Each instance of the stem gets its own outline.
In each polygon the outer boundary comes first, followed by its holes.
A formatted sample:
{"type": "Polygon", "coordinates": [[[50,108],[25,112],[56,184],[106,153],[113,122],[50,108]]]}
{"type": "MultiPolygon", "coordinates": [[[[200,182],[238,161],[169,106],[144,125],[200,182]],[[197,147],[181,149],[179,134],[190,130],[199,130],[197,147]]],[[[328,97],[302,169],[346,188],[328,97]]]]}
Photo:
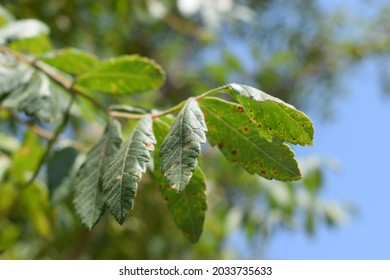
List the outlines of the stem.
{"type": "Polygon", "coordinates": [[[52,148],[61,134],[65,128],[69,120],[70,112],[72,106],[74,102],[76,96],[73,94],[71,99],[64,113],[62,121],[55,130],[53,135],[47,144],[47,147],[44,154],[43,154],[33,175],[29,181],[24,185],[24,187],[28,187],[32,184],[39,174],[41,168],[48,158],[52,149],[52,148]]]}

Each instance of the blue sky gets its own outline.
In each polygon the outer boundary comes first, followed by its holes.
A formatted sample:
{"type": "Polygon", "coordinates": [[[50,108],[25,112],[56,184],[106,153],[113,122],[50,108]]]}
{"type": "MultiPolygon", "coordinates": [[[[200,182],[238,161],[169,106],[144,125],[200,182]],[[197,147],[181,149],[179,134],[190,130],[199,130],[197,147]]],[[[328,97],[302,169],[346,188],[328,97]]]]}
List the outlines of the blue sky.
{"type": "MultiPolygon", "coordinates": [[[[390,259],[390,221],[388,217],[390,213],[390,188],[387,176],[390,172],[388,160],[390,159],[390,98],[385,98],[380,89],[377,67],[380,61],[368,60],[343,77],[343,84],[346,91],[346,96],[336,100],[335,106],[336,116],[332,122],[326,123],[320,121],[316,123],[315,145],[310,149],[310,153],[325,157],[331,156],[336,158],[341,162],[340,170],[327,172],[325,189],[322,196],[328,199],[353,202],[358,207],[359,213],[342,226],[331,230],[323,225],[313,238],[309,238],[301,232],[279,232],[272,241],[268,249],[267,258],[276,259],[390,259]]],[[[326,9],[332,9],[337,5],[347,8],[351,13],[365,10],[366,4],[373,4],[385,1],[326,1],[326,9]]]]}

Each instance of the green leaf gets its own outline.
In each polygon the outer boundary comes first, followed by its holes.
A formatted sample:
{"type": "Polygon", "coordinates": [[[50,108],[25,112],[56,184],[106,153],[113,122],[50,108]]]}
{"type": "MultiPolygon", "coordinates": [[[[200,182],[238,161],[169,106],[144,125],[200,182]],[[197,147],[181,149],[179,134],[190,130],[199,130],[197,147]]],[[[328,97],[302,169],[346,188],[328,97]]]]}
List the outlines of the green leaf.
{"type": "Polygon", "coordinates": [[[40,59],[46,63],[58,69],[70,74],[79,75],[90,70],[98,64],[99,62],[98,58],[91,54],[77,49],[71,48],[65,48],[67,49],[62,49],[51,52],[46,54],[42,57],[40,59]]]}
{"type": "Polygon", "coordinates": [[[11,22],[15,21],[15,20],[14,16],[5,9],[4,9],[2,5],[0,5],[0,27],[2,27],[7,24],[11,22]]]}
{"type": "Polygon", "coordinates": [[[103,175],[107,168],[113,156],[118,150],[122,142],[121,138],[120,123],[115,120],[111,120],[107,126],[104,134],[100,141],[97,143],[87,155],[84,163],[80,168],[77,174],[74,185],[75,189],[74,205],[77,213],[81,219],[82,222],[91,230],[100,218],[104,211],[104,202],[102,194],[102,189],[103,175]]]}
{"type": "Polygon", "coordinates": [[[34,37],[21,39],[21,40],[11,42],[8,47],[19,52],[28,53],[32,54],[37,55],[47,52],[53,49],[53,46],[49,38],[50,37],[45,34],[41,34],[41,35],[34,37]]]}
{"type": "MultiPolygon", "coordinates": [[[[160,163],[160,158],[156,153],[154,159],[156,168],[155,179],[161,182],[160,186],[161,192],[167,203],[168,209],[178,228],[180,228],[188,240],[192,243],[196,243],[199,239],[203,230],[203,226],[207,208],[206,188],[204,175],[199,167],[196,168],[190,181],[186,188],[181,192],[177,192],[171,188],[164,182],[161,174],[159,171],[160,163]]],[[[154,131],[156,136],[157,142],[156,148],[159,148],[159,146],[168,133],[170,126],[167,122],[167,119],[157,119],[154,123],[154,131]]]]}
{"type": "Polygon", "coordinates": [[[205,191],[206,189],[205,178],[203,173],[198,166],[194,171],[191,179],[186,188],[182,192],[178,193],[174,190],[166,185],[167,184],[162,185],[161,190],[164,197],[167,202],[169,211],[173,218],[178,228],[180,228],[188,240],[192,243],[197,243],[202,233],[207,207],[207,201],[205,191]]]}
{"type": "Polygon", "coordinates": [[[27,131],[24,137],[23,143],[18,151],[12,154],[12,163],[10,175],[11,175],[13,180],[17,182],[22,184],[28,181],[33,173],[36,169],[39,164],[39,161],[42,156],[44,152],[44,148],[38,136],[34,133],[30,131],[27,131]]]}
{"type": "Polygon", "coordinates": [[[49,34],[49,27],[44,23],[40,21],[33,19],[27,19],[25,20],[20,20],[11,22],[0,29],[0,44],[3,45],[11,41],[14,41],[26,38],[30,38],[38,36],[42,34],[49,34]]]}
{"type": "Polygon", "coordinates": [[[150,155],[149,151],[153,151],[156,141],[153,134],[152,127],[152,118],[148,116],[141,119],[131,135],[116,154],[108,166],[103,179],[103,194],[105,203],[118,222],[122,224],[127,217],[129,212],[134,207],[134,200],[137,190],[137,184],[146,170],[146,165],[150,159],[150,155]]]}
{"type": "Polygon", "coordinates": [[[293,106],[267,94],[255,88],[249,86],[237,84],[231,84],[229,87],[230,92],[234,98],[242,104],[246,112],[254,123],[256,123],[261,136],[271,142],[274,136],[283,141],[287,141],[294,144],[307,145],[312,145],[314,130],[312,121],[302,112],[297,110],[293,106]]]}
{"type": "Polygon", "coordinates": [[[208,138],[213,146],[217,145],[227,159],[232,162],[240,165],[251,174],[256,173],[268,179],[273,178],[284,181],[301,179],[301,175],[293,153],[289,146],[277,139],[275,139],[271,142],[260,136],[256,126],[244,111],[243,107],[237,104],[228,102],[215,98],[204,98],[198,102],[205,116],[209,130],[208,134],[208,138]]]}
{"type": "Polygon", "coordinates": [[[57,151],[56,150],[48,161],[47,166],[47,177],[49,193],[50,197],[52,197],[56,190],[63,182],[69,175],[73,165],[78,155],[78,151],[72,147],[65,147],[57,151]]]}
{"type": "Polygon", "coordinates": [[[200,153],[200,144],[206,142],[206,137],[205,132],[207,129],[202,112],[198,106],[197,102],[194,98],[190,98],[181,110],[175,120],[169,132],[161,146],[159,153],[161,160],[161,170],[170,187],[178,191],[182,191],[191,179],[192,173],[197,165],[197,159],[200,153]]]}
{"type": "Polygon", "coordinates": [[[37,119],[48,122],[52,121],[57,118],[60,113],[59,94],[57,89],[47,76],[39,72],[35,72],[31,79],[31,81],[18,88],[3,100],[2,106],[10,108],[17,109],[24,112],[28,115],[35,116],[37,119]]]}
{"type": "Polygon", "coordinates": [[[147,91],[159,88],[164,83],[164,73],[161,67],[151,60],[146,58],[140,57],[136,55],[124,56],[104,61],[89,71],[79,76],[75,84],[103,92],[115,94],[124,94],[147,91]]]}

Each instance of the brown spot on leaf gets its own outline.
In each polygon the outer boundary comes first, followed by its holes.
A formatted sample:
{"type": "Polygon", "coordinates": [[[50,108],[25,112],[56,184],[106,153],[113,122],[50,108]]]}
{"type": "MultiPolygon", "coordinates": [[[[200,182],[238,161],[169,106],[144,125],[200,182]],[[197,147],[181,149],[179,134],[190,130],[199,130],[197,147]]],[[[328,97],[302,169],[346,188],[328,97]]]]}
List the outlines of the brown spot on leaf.
{"type": "Polygon", "coordinates": [[[241,106],[240,105],[237,109],[238,112],[241,113],[243,112],[243,107],[241,106]]]}
{"type": "Polygon", "coordinates": [[[245,127],[243,128],[244,132],[248,132],[249,130],[249,128],[247,127],[245,127]]]}
{"type": "Polygon", "coordinates": [[[262,126],[263,125],[259,124],[258,123],[257,128],[261,129],[259,128],[262,128],[262,126]]]}
{"type": "Polygon", "coordinates": [[[233,156],[236,156],[237,154],[237,150],[232,150],[232,152],[231,152],[233,156]]]}
{"type": "Polygon", "coordinates": [[[272,131],[272,127],[267,128],[271,131],[272,131]]]}
{"type": "Polygon", "coordinates": [[[224,147],[224,143],[218,143],[218,148],[221,149],[224,147]]]}
{"type": "Polygon", "coordinates": [[[261,173],[262,176],[265,176],[266,175],[266,171],[262,170],[261,173]]]}

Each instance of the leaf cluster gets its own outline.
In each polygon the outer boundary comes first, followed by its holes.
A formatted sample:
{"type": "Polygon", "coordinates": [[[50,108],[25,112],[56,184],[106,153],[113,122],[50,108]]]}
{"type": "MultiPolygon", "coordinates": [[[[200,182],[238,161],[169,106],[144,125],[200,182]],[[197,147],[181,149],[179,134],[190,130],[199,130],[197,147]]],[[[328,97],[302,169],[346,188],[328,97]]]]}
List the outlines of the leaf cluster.
{"type": "Polygon", "coordinates": [[[89,53],[73,48],[53,50],[48,37],[48,26],[38,21],[10,21],[0,28],[0,88],[1,108],[14,115],[16,110],[24,113],[33,119],[45,123],[55,121],[59,123],[48,143],[48,147],[29,183],[33,182],[41,166],[46,162],[51,149],[66,126],[75,101],[82,99],[101,111],[106,121],[106,129],[101,137],[87,154],[72,183],[75,209],[83,224],[92,229],[99,221],[106,210],[110,211],[119,224],[123,224],[134,206],[139,183],[146,172],[160,187],[161,193],[175,222],[190,242],[195,243],[200,239],[207,209],[206,184],[205,174],[198,165],[202,144],[209,142],[212,146],[216,146],[229,161],[240,166],[250,174],[256,174],[267,179],[286,181],[299,180],[302,176],[293,152],[287,143],[312,146],[314,129],[311,120],[303,113],[292,106],[253,87],[233,83],[210,90],[195,97],[191,97],[171,108],[164,110],[136,108],[129,104],[113,104],[107,109],[94,98],[99,94],[118,97],[158,90],[164,83],[165,75],[162,67],[150,59],[136,55],[128,55],[102,60],[89,53]],[[123,125],[118,119],[129,119],[134,126],[124,142],[121,133],[123,125]],[[62,100],[69,100],[67,107],[62,100]],[[225,98],[226,92],[230,98],[225,98]]]}

